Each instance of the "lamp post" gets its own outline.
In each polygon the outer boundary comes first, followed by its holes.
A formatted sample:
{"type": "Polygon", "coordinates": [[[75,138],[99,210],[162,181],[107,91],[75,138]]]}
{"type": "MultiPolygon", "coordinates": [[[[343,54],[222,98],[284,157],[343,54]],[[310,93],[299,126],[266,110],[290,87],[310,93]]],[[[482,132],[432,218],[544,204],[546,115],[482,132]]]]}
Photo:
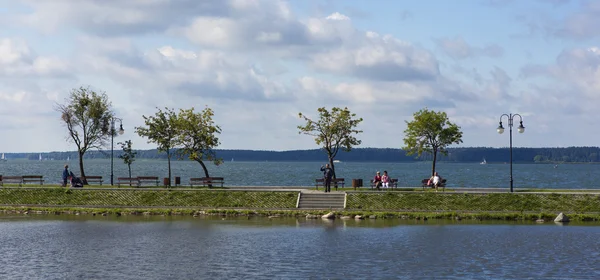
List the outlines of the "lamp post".
{"type": "Polygon", "coordinates": [[[114,175],[113,171],[114,163],[113,164],[114,159],[113,157],[114,151],[114,145],[115,125],[115,120],[118,120],[120,123],[120,127],[118,131],[119,135],[123,135],[124,131],[122,124],[122,119],[113,117],[111,120],[111,168],[110,183],[112,187],[114,180],[114,175]]]}
{"type": "Polygon", "coordinates": [[[518,116],[520,120],[520,124],[518,128],[518,133],[523,133],[525,129],[523,125],[523,123],[521,115],[517,114],[502,114],[500,117],[500,121],[497,130],[498,133],[501,134],[504,132],[504,128],[502,124],[502,119],[505,115],[506,116],[508,120],[509,131],[510,145],[510,190],[511,194],[513,191],[513,177],[512,166],[513,162],[512,153],[512,137],[513,117],[518,116]]]}

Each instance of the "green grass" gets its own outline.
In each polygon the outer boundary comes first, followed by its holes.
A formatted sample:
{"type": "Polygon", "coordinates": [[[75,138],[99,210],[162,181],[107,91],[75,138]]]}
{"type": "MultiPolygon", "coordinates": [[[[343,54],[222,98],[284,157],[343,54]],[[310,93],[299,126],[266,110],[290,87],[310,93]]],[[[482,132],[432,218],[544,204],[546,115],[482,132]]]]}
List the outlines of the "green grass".
{"type": "Polygon", "coordinates": [[[9,205],[45,205],[68,206],[125,206],[129,207],[142,206],[183,207],[227,207],[250,208],[295,208],[297,199],[297,192],[266,192],[244,191],[208,190],[138,189],[94,189],[36,188],[0,188],[0,204],[9,205]]]}
{"type": "Polygon", "coordinates": [[[348,194],[347,203],[347,209],[379,210],[432,211],[471,211],[506,212],[541,211],[545,210],[552,211],[585,213],[592,212],[600,212],[600,194],[587,194],[582,193],[572,194],[544,193],[539,194],[523,193],[447,193],[418,192],[408,193],[394,192],[366,193],[354,192],[348,194]]]}
{"type": "MultiPolygon", "coordinates": [[[[559,212],[582,215],[600,215],[600,193],[552,193],[548,192],[536,193],[488,193],[422,192],[392,191],[370,192],[348,192],[346,205],[348,213],[379,213],[375,215],[395,217],[405,215],[412,217],[453,218],[453,215],[473,215],[487,219],[529,219],[534,216],[554,215],[559,212]]],[[[303,212],[295,208],[298,195],[297,191],[274,191],[264,190],[250,191],[218,189],[137,189],[84,188],[80,189],[55,187],[12,188],[8,187],[0,188],[0,204],[13,207],[25,206],[30,207],[101,207],[113,209],[138,208],[148,208],[159,209],[163,212],[174,211],[178,209],[210,209],[225,208],[245,209],[254,213],[258,209],[265,211],[272,209],[284,209],[303,212]]]]}

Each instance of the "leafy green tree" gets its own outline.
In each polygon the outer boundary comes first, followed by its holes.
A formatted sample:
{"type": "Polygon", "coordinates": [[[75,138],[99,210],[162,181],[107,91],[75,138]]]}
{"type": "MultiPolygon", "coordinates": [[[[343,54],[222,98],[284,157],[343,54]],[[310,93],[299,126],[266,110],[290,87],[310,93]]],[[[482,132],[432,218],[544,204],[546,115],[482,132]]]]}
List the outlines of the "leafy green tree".
{"type": "Polygon", "coordinates": [[[305,125],[298,126],[299,134],[304,134],[313,136],[317,145],[322,146],[323,150],[327,153],[329,164],[331,167],[335,178],[335,171],[334,160],[340,148],[347,152],[351,151],[352,147],[360,145],[362,141],[353,136],[363,132],[355,128],[364,120],[361,118],[355,118],[356,114],[351,113],[348,108],[342,109],[334,106],[330,111],[323,107],[318,109],[319,119],[313,120],[300,112],[299,117],[305,121],[305,125]]]}
{"type": "Polygon", "coordinates": [[[145,123],[145,127],[136,127],[136,132],[139,136],[147,138],[149,143],[156,143],[158,152],[166,152],[168,164],[168,173],[169,187],[171,183],[171,149],[176,147],[177,129],[177,116],[173,109],[165,108],[165,112],[157,107],[158,111],[154,116],[143,116],[145,123]]]}
{"type": "Polygon", "coordinates": [[[111,134],[111,127],[110,123],[114,116],[112,109],[112,105],[107,96],[104,92],[97,92],[87,87],[81,87],[72,90],[69,97],[65,100],[65,104],[57,104],[56,109],[61,115],[61,119],[67,129],[68,133],[67,140],[74,143],[77,147],[79,160],[80,175],[86,185],[83,156],[89,149],[100,149],[107,144],[111,134]]]}
{"type": "Polygon", "coordinates": [[[413,121],[407,122],[407,127],[405,131],[404,144],[403,148],[409,156],[416,154],[420,157],[424,151],[433,155],[432,165],[432,177],[435,171],[437,156],[438,152],[447,155],[446,149],[449,145],[462,143],[462,133],[459,126],[450,122],[445,112],[436,112],[425,108],[413,114],[413,121]]]}
{"type": "Polygon", "coordinates": [[[135,160],[135,158],[137,154],[137,152],[133,151],[132,147],[132,143],[131,139],[126,141],[117,143],[120,145],[123,152],[122,154],[118,156],[119,158],[123,159],[124,163],[128,165],[129,176],[131,179],[131,165],[135,160]]]}
{"type": "Polygon", "coordinates": [[[220,144],[217,135],[221,133],[221,128],[213,122],[213,110],[207,107],[200,112],[195,112],[193,107],[187,110],[181,109],[177,117],[177,137],[176,141],[179,147],[178,154],[188,156],[190,160],[193,160],[199,163],[203,169],[205,177],[210,177],[206,166],[203,160],[211,161],[216,165],[222,164],[222,159],[217,157],[214,149],[220,144]]]}

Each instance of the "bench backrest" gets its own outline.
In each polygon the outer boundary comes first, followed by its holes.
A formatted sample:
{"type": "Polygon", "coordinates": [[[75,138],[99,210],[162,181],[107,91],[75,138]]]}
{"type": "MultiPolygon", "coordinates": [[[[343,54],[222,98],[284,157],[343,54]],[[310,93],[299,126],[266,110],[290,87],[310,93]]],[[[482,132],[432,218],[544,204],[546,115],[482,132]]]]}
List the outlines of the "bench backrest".
{"type": "Polygon", "coordinates": [[[318,178],[317,177],[316,182],[324,182],[324,178],[318,178]]]}
{"type": "Polygon", "coordinates": [[[337,179],[333,179],[333,181],[340,182],[344,182],[345,181],[344,178],[335,178],[337,179]]]}
{"type": "Polygon", "coordinates": [[[154,176],[138,176],[137,179],[140,180],[158,180],[158,177],[154,176]]]}
{"type": "Polygon", "coordinates": [[[137,178],[135,177],[119,177],[116,179],[121,180],[137,180],[137,178]]]}
{"type": "Polygon", "coordinates": [[[24,179],[40,179],[44,177],[41,175],[22,175],[24,176],[20,176],[24,179]]]}
{"type": "Polygon", "coordinates": [[[224,180],[224,177],[203,177],[199,178],[190,178],[191,181],[206,181],[211,180],[213,181],[224,180]]]}
{"type": "Polygon", "coordinates": [[[90,179],[102,179],[102,176],[86,176],[83,178],[90,179]]]}

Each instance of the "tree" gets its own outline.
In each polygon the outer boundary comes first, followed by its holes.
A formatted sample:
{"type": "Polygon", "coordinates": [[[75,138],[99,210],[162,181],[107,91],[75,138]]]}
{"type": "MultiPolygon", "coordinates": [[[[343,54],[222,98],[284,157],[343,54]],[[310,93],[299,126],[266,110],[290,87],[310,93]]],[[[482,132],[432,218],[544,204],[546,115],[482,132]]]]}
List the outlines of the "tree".
{"type": "Polygon", "coordinates": [[[131,179],[131,165],[135,160],[135,158],[137,154],[137,152],[133,151],[132,147],[132,143],[131,139],[126,141],[117,143],[120,145],[123,152],[122,154],[118,156],[119,158],[123,159],[124,163],[128,165],[129,176],[131,179]]]}
{"type": "Polygon", "coordinates": [[[318,109],[319,117],[316,121],[299,112],[299,117],[306,121],[306,125],[298,126],[299,134],[304,134],[313,136],[317,145],[321,146],[327,154],[329,163],[332,169],[335,179],[335,174],[334,160],[340,148],[347,152],[351,151],[352,147],[360,145],[361,141],[352,135],[363,132],[355,128],[364,120],[361,118],[353,118],[357,115],[352,113],[346,108],[342,109],[334,107],[329,111],[323,107],[318,109]]]}
{"type": "Polygon", "coordinates": [[[446,156],[448,153],[446,149],[449,145],[462,143],[462,133],[459,126],[450,122],[445,112],[436,112],[425,108],[413,114],[413,121],[407,122],[407,127],[405,131],[404,144],[403,148],[409,156],[416,153],[420,157],[424,151],[433,155],[432,164],[432,177],[435,171],[437,156],[438,151],[446,156]]]}
{"type": "Polygon", "coordinates": [[[65,104],[57,104],[56,110],[61,114],[61,118],[65,125],[68,131],[68,135],[67,140],[73,142],[77,146],[79,161],[80,175],[86,185],[83,156],[89,150],[94,148],[99,149],[106,145],[111,135],[111,128],[110,123],[114,116],[111,109],[112,105],[107,96],[104,92],[97,92],[87,87],[82,87],[72,90],[69,97],[65,100],[65,104]]]}
{"type": "Polygon", "coordinates": [[[173,109],[165,108],[165,112],[158,108],[158,112],[153,116],[143,116],[146,127],[136,127],[136,132],[139,136],[148,138],[148,143],[153,143],[157,144],[157,150],[160,152],[167,152],[168,168],[168,173],[169,187],[171,183],[171,149],[176,147],[177,127],[176,129],[177,116],[173,109]]]}
{"type": "Polygon", "coordinates": [[[222,164],[222,159],[217,158],[214,148],[220,144],[217,134],[221,134],[221,128],[215,124],[212,118],[214,114],[211,108],[206,108],[200,112],[196,113],[193,108],[186,110],[181,109],[177,117],[177,144],[181,147],[178,151],[178,154],[188,156],[190,160],[193,160],[199,163],[203,169],[205,177],[210,177],[206,166],[203,160],[211,161],[216,165],[222,164]]]}

